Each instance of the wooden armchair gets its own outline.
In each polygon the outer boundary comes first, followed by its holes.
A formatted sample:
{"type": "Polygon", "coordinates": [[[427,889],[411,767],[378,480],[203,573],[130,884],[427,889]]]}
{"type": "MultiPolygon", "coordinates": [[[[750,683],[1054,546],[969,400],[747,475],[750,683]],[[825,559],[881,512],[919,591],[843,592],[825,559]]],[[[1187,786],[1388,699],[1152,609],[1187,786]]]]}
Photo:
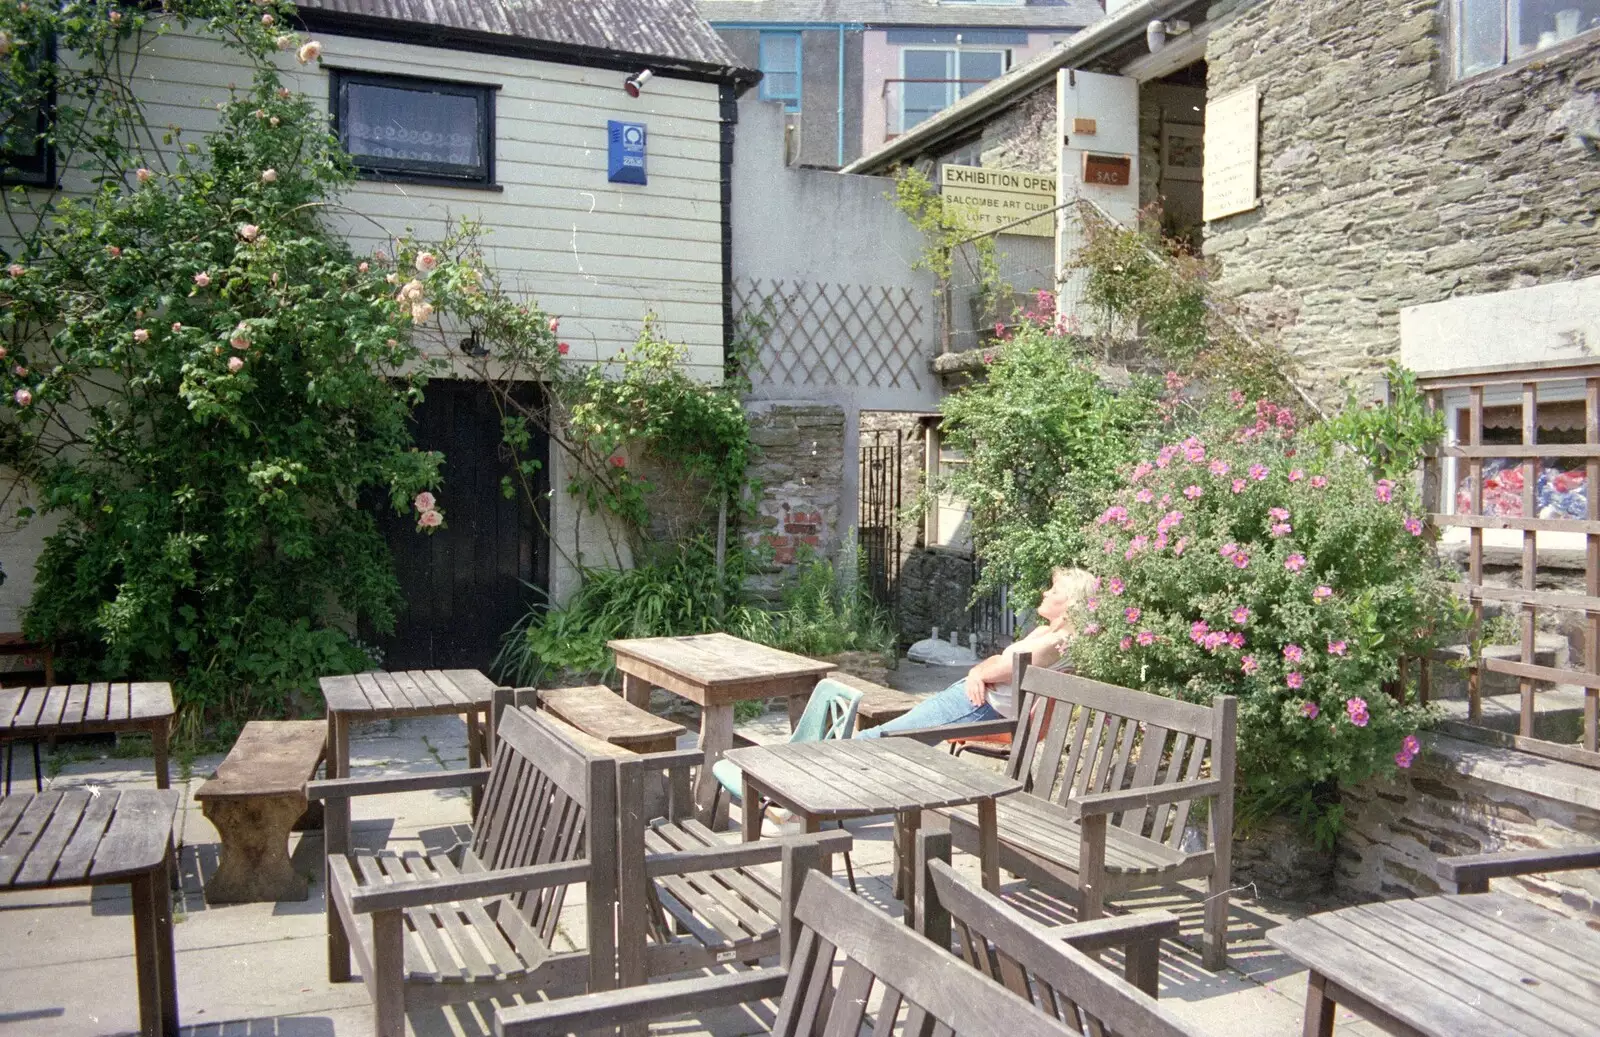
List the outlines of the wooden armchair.
{"type": "MultiPolygon", "coordinates": [[[[1021,690],[1006,774],[1025,783],[1025,792],[997,800],[999,865],[1035,884],[1077,894],[1083,922],[1099,918],[1108,899],[1122,893],[1197,878],[1207,878],[1203,960],[1209,970],[1225,968],[1236,745],[1236,698],[1221,695],[1208,708],[1030,665],[1027,653],[1016,656],[1013,685],[1021,690]],[[1193,802],[1207,801],[1208,842],[1204,850],[1185,849],[1184,837],[1193,802]]],[[[974,808],[941,811],[949,820],[955,846],[977,853],[978,825],[974,808]]],[[[993,732],[996,721],[896,732],[928,743],[993,732]]]]}
{"type": "Polygon", "coordinates": [[[589,754],[562,736],[556,724],[527,707],[507,707],[500,717],[491,767],[394,778],[350,778],[308,783],[307,796],[325,803],[329,977],[332,982],[349,981],[352,951],[372,996],[376,1037],[404,1037],[407,1005],[435,1005],[542,991],[605,990],[614,986],[615,953],[612,917],[616,876],[615,759],[589,754]],[[474,820],[471,843],[446,856],[353,850],[349,846],[350,800],[355,796],[476,785],[488,785],[474,820]],[[589,949],[559,954],[550,947],[568,885],[585,884],[589,949]]]}
{"type": "Polygon", "coordinates": [[[649,1023],[682,1014],[778,998],[777,1018],[770,1032],[781,1037],[810,1037],[817,1034],[856,1037],[872,1012],[872,1033],[887,1036],[899,1025],[898,1033],[920,1037],[1065,1037],[1082,1035],[973,969],[952,968],[949,954],[862,899],[855,898],[818,872],[808,872],[799,896],[783,966],[658,983],[498,1010],[494,1026],[497,1037],[543,1037],[649,1023]],[[837,984],[833,980],[835,958],[844,959],[837,984]]]}
{"type": "Polygon", "coordinates": [[[1444,891],[1464,894],[1488,892],[1490,879],[1548,872],[1600,868],[1600,845],[1530,851],[1516,851],[1440,858],[1435,867],[1444,891]]]}
{"type": "Polygon", "coordinates": [[[1195,1033],[1156,1004],[1160,939],[1177,936],[1178,918],[1162,910],[1052,927],[1040,926],[988,892],[960,878],[949,863],[949,836],[945,833],[920,832],[918,839],[918,927],[934,944],[949,947],[952,929],[957,937],[957,952],[969,965],[1071,1027],[1073,1033],[1135,1037],[1193,1037],[1195,1033]],[[1114,947],[1123,947],[1126,980],[1120,980],[1093,960],[1096,953],[1114,947]]]}
{"type": "Polygon", "coordinates": [[[847,831],[836,831],[743,843],[715,833],[697,820],[689,782],[690,768],[703,765],[704,753],[691,749],[622,759],[618,766],[619,976],[622,987],[644,983],[652,978],[732,962],[752,963],[779,955],[785,919],[791,915],[806,871],[821,868],[832,854],[848,852],[853,842],[847,831]],[[646,789],[665,789],[665,817],[654,817],[646,804],[646,789]],[[758,866],[784,862],[780,875],[758,866]]]}

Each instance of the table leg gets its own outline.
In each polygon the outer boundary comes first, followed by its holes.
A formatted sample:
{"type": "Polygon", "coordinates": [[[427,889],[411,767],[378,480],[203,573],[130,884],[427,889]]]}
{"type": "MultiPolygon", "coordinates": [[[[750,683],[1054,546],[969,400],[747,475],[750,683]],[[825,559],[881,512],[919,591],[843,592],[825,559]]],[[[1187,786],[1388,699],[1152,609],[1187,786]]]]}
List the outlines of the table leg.
{"type": "MultiPolygon", "coordinates": [[[[705,706],[702,710],[700,746],[704,754],[704,761],[697,777],[696,794],[696,811],[700,822],[718,830],[717,790],[719,785],[712,772],[713,765],[733,745],[734,707],[730,705],[705,706]]],[[[720,828],[726,829],[725,815],[720,828]]]]}
{"type": "MultiPolygon", "coordinates": [[[[795,816],[799,817],[803,825],[803,830],[807,835],[821,832],[821,818],[795,811],[795,816]]],[[[831,876],[833,855],[829,853],[820,854],[818,865],[818,870],[826,876],[831,876]]]]}
{"type": "MultiPolygon", "coordinates": [[[[486,726],[480,720],[480,713],[475,709],[465,713],[467,738],[468,766],[473,769],[482,766],[484,754],[483,745],[486,726]]],[[[480,805],[483,786],[474,786],[470,791],[471,815],[476,819],[480,805]]]]}
{"type": "Polygon", "coordinates": [[[648,710],[652,686],[642,678],[628,673],[623,673],[623,696],[628,703],[642,709],[648,710]]]}
{"type": "Polygon", "coordinates": [[[762,833],[763,809],[762,811],[763,793],[759,786],[752,782],[748,774],[744,776],[743,792],[741,802],[741,838],[743,842],[752,842],[760,839],[762,833]]]}
{"type": "Polygon", "coordinates": [[[915,925],[916,854],[917,834],[920,829],[921,809],[913,808],[896,815],[896,847],[898,856],[896,874],[897,895],[902,899],[904,922],[908,925],[915,925]]]}
{"type": "Polygon", "coordinates": [[[999,848],[997,829],[997,806],[994,797],[977,802],[980,868],[983,889],[998,896],[1000,891],[998,858],[999,848]]]}
{"type": "Polygon", "coordinates": [[[172,717],[158,719],[151,727],[157,787],[163,790],[170,788],[170,780],[168,764],[170,732],[172,717]]]}
{"type": "Polygon", "coordinates": [[[808,694],[792,695],[787,698],[787,713],[788,721],[791,732],[797,728],[801,718],[809,702],[810,695],[808,694]]]}
{"type": "Polygon", "coordinates": [[[168,887],[170,856],[164,864],[136,877],[131,881],[137,980],[141,1034],[145,1037],[176,1037],[179,1023],[178,1018],[170,894],[168,887]]]}
{"type": "Polygon", "coordinates": [[[1326,994],[1326,977],[1315,971],[1310,971],[1308,978],[1308,986],[1305,1007],[1303,1037],[1332,1037],[1334,1029],[1336,1003],[1326,994]]]}
{"type": "Polygon", "coordinates": [[[329,729],[327,759],[327,770],[329,779],[349,777],[348,755],[349,719],[342,713],[329,711],[328,716],[329,729]]]}

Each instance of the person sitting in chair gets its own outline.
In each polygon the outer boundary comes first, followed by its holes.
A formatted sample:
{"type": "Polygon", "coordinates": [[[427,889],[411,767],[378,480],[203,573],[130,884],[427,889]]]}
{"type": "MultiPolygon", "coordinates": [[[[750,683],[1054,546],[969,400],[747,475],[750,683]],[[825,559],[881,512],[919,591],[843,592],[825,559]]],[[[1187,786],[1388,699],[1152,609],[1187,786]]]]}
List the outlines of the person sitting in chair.
{"type": "Polygon", "coordinates": [[[1018,653],[1030,653],[1033,666],[1051,666],[1059,661],[1070,638],[1075,634],[1069,613],[1084,603],[1092,592],[1095,578],[1084,570],[1057,568],[1036,612],[1044,622],[1001,652],[983,660],[969,670],[965,677],[919,703],[905,714],[872,729],[856,732],[856,738],[871,738],[898,731],[1015,717],[1016,695],[1011,685],[1013,658],[1018,653]]]}

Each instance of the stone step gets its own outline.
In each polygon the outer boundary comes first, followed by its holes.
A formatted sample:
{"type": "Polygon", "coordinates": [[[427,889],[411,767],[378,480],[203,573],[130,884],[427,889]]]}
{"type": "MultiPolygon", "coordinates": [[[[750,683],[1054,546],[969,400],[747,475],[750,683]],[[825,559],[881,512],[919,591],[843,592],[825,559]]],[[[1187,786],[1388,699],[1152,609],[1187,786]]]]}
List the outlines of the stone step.
{"type": "MultiPolygon", "coordinates": [[[[1582,741],[1585,689],[1575,685],[1541,685],[1536,690],[1533,738],[1570,745],[1582,741]]],[[[1481,717],[1474,723],[1495,730],[1513,734],[1520,732],[1521,698],[1519,694],[1483,696],[1481,717]]],[[[1467,721],[1470,702],[1464,698],[1435,700],[1447,719],[1467,721]]]]}
{"type": "MultiPolygon", "coordinates": [[[[1463,644],[1443,647],[1434,653],[1431,668],[1431,696],[1434,700],[1465,699],[1468,694],[1468,672],[1460,666],[1470,657],[1470,646],[1463,644]]],[[[1559,634],[1541,633],[1535,635],[1535,665],[1562,668],[1570,667],[1570,651],[1567,639],[1559,634]]],[[[1519,679],[1507,674],[1485,671],[1482,676],[1482,693],[1486,696],[1519,694],[1519,679]]],[[[1515,662],[1521,658],[1520,645],[1493,644],[1484,646],[1483,657],[1515,662]]]]}

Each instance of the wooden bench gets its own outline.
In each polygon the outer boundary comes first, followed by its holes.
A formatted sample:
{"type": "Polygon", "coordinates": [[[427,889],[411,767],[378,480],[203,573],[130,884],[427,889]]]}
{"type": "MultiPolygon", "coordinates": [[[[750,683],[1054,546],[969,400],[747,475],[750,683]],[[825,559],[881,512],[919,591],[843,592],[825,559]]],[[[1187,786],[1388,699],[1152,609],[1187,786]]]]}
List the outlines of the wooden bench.
{"type": "Polygon", "coordinates": [[[550,1037],[633,1027],[687,1013],[697,1013],[777,998],[777,1013],[770,1032],[781,1037],[810,1037],[814,1034],[855,1037],[858,1033],[917,1035],[1039,1037],[1082,1035],[974,969],[953,968],[950,954],[864,900],[852,896],[818,873],[807,871],[795,902],[780,966],[683,979],[534,1004],[496,1009],[495,1032],[500,1037],[550,1037]],[[836,983],[832,981],[835,959],[844,959],[836,983]]]}
{"type": "Polygon", "coordinates": [[[903,715],[920,702],[920,698],[864,679],[840,670],[835,670],[826,675],[831,679],[863,692],[863,697],[858,705],[855,729],[859,731],[874,728],[903,715]]]}
{"type": "Polygon", "coordinates": [[[976,970],[1038,1006],[1041,1011],[1067,1024],[1074,1033],[1116,1034],[1128,1037],[1199,1037],[1199,1033],[1164,1011],[1157,1002],[1160,939],[1176,937],[1180,921],[1168,912],[1154,911],[1051,927],[1040,925],[989,893],[961,878],[949,864],[949,841],[946,833],[919,833],[919,930],[934,943],[948,948],[953,930],[959,955],[976,970]],[[1093,954],[1112,947],[1124,948],[1126,979],[1120,979],[1094,961],[1093,954]]]}
{"type": "Polygon", "coordinates": [[[669,752],[676,749],[678,738],[686,731],[681,725],[657,716],[628,702],[605,686],[598,685],[572,688],[541,690],[537,693],[539,704],[554,716],[575,728],[609,743],[636,753],[669,752]]]}
{"type": "Polygon", "coordinates": [[[326,722],[316,721],[250,721],[216,772],[194,795],[221,838],[220,865],[205,883],[205,898],[208,903],[306,900],[309,879],[293,870],[286,845],[293,827],[317,827],[321,821],[321,806],[308,803],[305,788],[326,756],[326,722]]]}
{"type": "MultiPolygon", "coordinates": [[[[1213,706],[1196,705],[1030,665],[1027,652],[1016,655],[1012,684],[1021,691],[1006,774],[1026,784],[1024,793],[1002,798],[997,805],[1000,866],[1046,888],[1077,896],[1083,921],[1099,918],[1108,899],[1120,893],[1200,878],[1208,880],[1202,962],[1212,971],[1225,967],[1236,745],[1236,698],[1218,695],[1213,706]],[[1208,848],[1196,852],[1183,847],[1192,803],[1207,800],[1208,848]]],[[[928,743],[1002,730],[1008,722],[998,721],[896,732],[928,743]]],[[[957,808],[945,811],[956,846],[972,853],[979,849],[976,811],[957,808]]]]}
{"type": "Polygon", "coordinates": [[[311,783],[307,793],[326,802],[328,960],[330,982],[350,980],[352,951],[373,999],[376,1037],[406,1037],[406,1005],[427,1006],[612,988],[615,984],[616,756],[589,753],[565,735],[558,722],[528,706],[509,705],[509,688],[495,691],[495,711],[499,716],[491,766],[388,778],[339,779],[311,783]],[[350,850],[350,799],[365,795],[486,785],[467,844],[447,853],[350,850]],[[585,885],[587,950],[556,951],[553,941],[568,887],[585,885]]]}

